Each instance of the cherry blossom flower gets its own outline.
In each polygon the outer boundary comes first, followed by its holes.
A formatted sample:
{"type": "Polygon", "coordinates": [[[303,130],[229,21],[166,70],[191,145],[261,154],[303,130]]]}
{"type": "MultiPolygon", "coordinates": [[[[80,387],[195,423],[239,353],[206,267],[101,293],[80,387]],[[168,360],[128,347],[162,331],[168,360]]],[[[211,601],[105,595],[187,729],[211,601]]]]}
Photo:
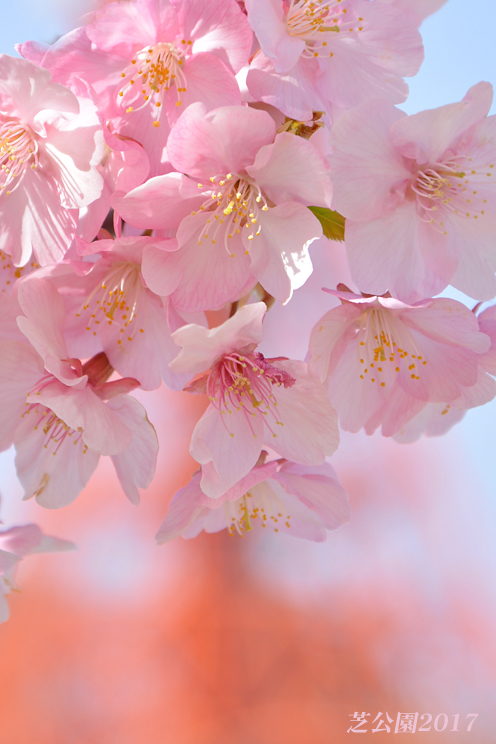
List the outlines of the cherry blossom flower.
{"type": "Polygon", "coordinates": [[[61,259],[67,250],[75,234],[79,209],[97,199],[102,191],[103,181],[96,168],[103,156],[103,135],[94,106],[88,98],[77,98],[70,90],[52,81],[49,73],[24,60],[0,54],[0,162],[2,166],[0,178],[0,249],[11,256],[15,266],[24,266],[34,253],[36,260],[43,265],[61,259]]]}
{"type": "MultiPolygon", "coordinates": [[[[209,0],[208,9],[203,0],[135,0],[131,2],[114,2],[97,11],[88,25],[63,37],[43,54],[41,64],[64,82],[76,74],[90,83],[101,97],[109,119],[113,119],[117,131],[140,142],[149,156],[152,176],[163,171],[161,164],[165,157],[164,149],[171,126],[190,103],[201,100],[209,110],[220,106],[240,103],[240,92],[234,76],[247,62],[252,47],[252,33],[245,15],[234,0],[209,0]]],[[[41,49],[25,44],[20,49],[21,53],[40,59],[41,49]]]]}
{"type": "Polygon", "coordinates": [[[168,141],[168,155],[174,167],[189,177],[170,174],[152,179],[125,196],[115,195],[111,203],[121,216],[133,226],[166,229],[177,227],[178,252],[163,257],[163,271],[145,272],[145,279],[152,290],[161,295],[170,293],[178,309],[191,312],[218,307],[239,297],[246,284],[254,276],[270,294],[283,303],[290,299],[293,290],[305,282],[312,270],[307,248],[310,242],[322,235],[321,224],[304,205],[328,206],[332,197],[326,162],[311,142],[287,133],[276,134],[274,121],[268,113],[246,107],[223,107],[207,113],[203,104],[190,105],[173,129],[168,141]]]}
{"type": "Polygon", "coordinates": [[[330,404],[326,391],[303,362],[280,359],[266,359],[256,348],[263,336],[262,323],[267,308],[263,302],[242,307],[235,315],[221,325],[211,330],[193,324],[182,327],[173,334],[173,339],[182,349],[170,366],[175,371],[202,375],[186,388],[189,392],[207,393],[211,404],[196,426],[191,440],[190,453],[202,466],[201,488],[206,495],[213,498],[221,496],[255,466],[264,443],[283,457],[304,465],[319,465],[336,450],[339,442],[335,411],[330,404]]]}
{"type": "Polygon", "coordinates": [[[370,435],[381,425],[383,436],[393,436],[430,403],[442,404],[441,415],[448,403],[465,408],[491,400],[496,394],[496,383],[489,376],[480,374],[479,362],[490,345],[489,337],[480,331],[477,317],[458,301],[441,298],[422,301],[411,306],[389,297],[364,297],[343,291],[333,291],[342,301],[342,305],[329,311],[313,328],[310,340],[310,368],[322,382],[328,381],[331,401],[337,410],[342,428],[355,433],[362,428],[370,435]]]}
{"type": "Polygon", "coordinates": [[[264,463],[267,452],[263,451],[259,462],[250,472],[222,496],[214,500],[205,495],[200,487],[201,471],[195,474],[189,484],[178,492],[173,499],[168,513],[156,537],[159,544],[172,540],[180,535],[186,539],[194,537],[203,530],[209,534],[226,528],[231,535],[238,534],[242,536],[253,529],[267,529],[318,542],[326,541],[327,530],[333,530],[350,521],[351,511],[347,494],[340,483],[334,470],[327,462],[319,466],[309,467],[282,460],[264,463]]]}
{"type": "Polygon", "coordinates": [[[104,239],[88,243],[78,241],[78,250],[87,260],[55,266],[49,278],[58,289],[64,301],[66,312],[64,332],[70,357],[87,358],[104,351],[112,367],[121,375],[138,380],[142,389],[151,390],[158,388],[163,380],[170,389],[181,390],[192,375],[177,375],[167,366],[178,353],[170,334],[185,323],[193,322],[207,324],[203,314],[189,315],[185,318],[177,311],[169,297],[163,298],[153,293],[145,284],[142,275],[142,262],[151,250],[153,254],[177,250],[177,241],[147,237],[125,237],[116,240],[104,239]]]}
{"type": "Polygon", "coordinates": [[[14,577],[17,565],[25,556],[37,553],[56,552],[72,550],[76,547],[73,543],[59,538],[44,535],[39,527],[35,524],[19,525],[0,531],[0,623],[5,622],[9,617],[9,610],[6,597],[13,590],[18,590],[14,577]]]}
{"type": "Polygon", "coordinates": [[[6,336],[0,342],[0,445],[3,450],[14,442],[17,451],[16,464],[18,477],[25,490],[25,498],[36,496],[38,503],[49,508],[57,508],[71,502],[86,484],[97,466],[101,454],[111,456],[124,492],[133,503],[140,501],[137,486],[145,488],[153,476],[158,446],[155,433],[141,404],[125,394],[139,385],[138,381],[128,378],[107,382],[113,371],[103,353],[82,365],[79,359],[68,358],[62,331],[64,316],[63,300],[48,281],[32,277],[18,286],[19,303],[24,315],[18,317],[17,322],[23,334],[17,339],[6,336]]]}
{"type": "Polygon", "coordinates": [[[496,296],[496,245],[494,238],[496,231],[496,116],[486,117],[492,103],[492,85],[482,82],[472,87],[461,102],[408,116],[384,101],[368,102],[341,117],[330,132],[333,154],[330,158],[334,186],[333,207],[347,218],[345,239],[352,276],[362,291],[375,294],[389,292],[408,303],[438,293],[450,283],[458,289],[480,301],[496,296]]]}
{"type": "Polygon", "coordinates": [[[401,77],[416,75],[423,58],[422,41],[415,24],[402,12],[396,8],[367,0],[324,0],[318,3],[311,0],[246,0],[249,20],[262,47],[252,61],[246,80],[249,91],[255,98],[278,108],[288,116],[300,120],[312,119],[312,111],[330,111],[330,103],[343,108],[351,108],[370,98],[379,97],[398,103],[404,101],[408,94],[408,88],[401,77]]]}

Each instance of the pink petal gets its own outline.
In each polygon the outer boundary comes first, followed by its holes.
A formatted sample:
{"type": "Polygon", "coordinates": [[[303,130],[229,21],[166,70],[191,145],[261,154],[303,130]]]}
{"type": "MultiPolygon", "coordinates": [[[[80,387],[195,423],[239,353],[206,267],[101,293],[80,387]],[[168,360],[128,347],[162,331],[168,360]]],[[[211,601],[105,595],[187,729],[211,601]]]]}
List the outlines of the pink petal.
{"type": "MultiPolygon", "coordinates": [[[[3,550],[14,553],[18,556],[23,556],[30,553],[41,543],[43,535],[41,529],[35,524],[28,524],[26,525],[13,527],[0,533],[0,546],[3,550]]],[[[0,574],[2,569],[0,561],[0,574]]]]}
{"type": "Polygon", "coordinates": [[[310,509],[318,514],[324,522],[326,529],[335,530],[340,526],[349,522],[351,518],[351,510],[347,493],[342,486],[334,470],[327,462],[319,466],[309,467],[289,462],[283,464],[282,468],[273,478],[284,486],[286,491],[293,494],[310,509]]]}
{"type": "Polygon", "coordinates": [[[230,65],[236,74],[247,62],[252,48],[253,35],[245,14],[240,9],[238,4],[233,0],[210,0],[207,4],[198,0],[183,0],[179,7],[178,18],[183,38],[193,40],[192,50],[194,54],[201,52],[211,52],[225,63],[230,65]]]}
{"type": "MultiPolygon", "coordinates": [[[[87,37],[100,49],[130,59],[135,51],[155,42],[157,34],[156,21],[150,2],[119,3],[115,2],[96,12],[95,21],[86,27],[87,37]]],[[[175,29],[171,27],[171,35],[175,35],[175,29]]]]}
{"type": "Polygon", "coordinates": [[[486,352],[490,346],[490,339],[486,334],[479,331],[479,323],[474,314],[464,305],[458,301],[447,298],[432,299],[430,306],[418,310],[414,309],[404,311],[401,315],[401,321],[411,328],[415,328],[425,335],[438,342],[462,346],[479,354],[486,352]]]}
{"type": "Polygon", "coordinates": [[[271,116],[263,111],[241,106],[220,108],[208,113],[203,103],[194,103],[185,111],[171,133],[168,143],[168,154],[171,162],[177,170],[190,176],[206,180],[213,176],[239,172],[254,162],[258,150],[264,145],[272,142],[275,135],[275,124],[271,116]]]}
{"type": "Polygon", "coordinates": [[[296,201],[306,205],[329,207],[331,202],[332,188],[328,173],[329,169],[324,159],[312,143],[289,133],[282,133],[277,135],[274,143],[261,148],[257,154],[254,164],[246,167],[246,171],[271,200],[276,204],[289,201],[296,201]]]}
{"type": "Polygon", "coordinates": [[[11,340],[1,340],[0,345],[0,451],[7,449],[11,446],[16,429],[20,424],[26,408],[26,397],[29,392],[43,375],[43,364],[39,356],[27,343],[11,340]]]}
{"type": "Polygon", "coordinates": [[[208,239],[198,240],[200,231],[205,225],[206,215],[202,213],[184,219],[177,233],[178,243],[182,246],[170,260],[174,267],[173,272],[181,271],[181,278],[172,296],[172,300],[178,309],[185,312],[195,312],[222,307],[225,303],[238,299],[243,288],[251,278],[250,264],[240,241],[233,245],[227,243],[226,233],[228,228],[225,224],[218,231],[215,239],[210,235],[208,239]],[[187,243],[183,244],[185,235],[193,234],[187,243]]]}
{"type": "Polygon", "coordinates": [[[44,447],[47,438],[42,427],[35,428],[33,418],[26,417],[16,433],[15,445],[16,449],[16,465],[17,475],[25,491],[24,500],[36,496],[37,503],[46,508],[59,508],[72,502],[88,482],[99,461],[99,454],[86,448],[81,440],[74,446],[73,439],[66,437],[53,457],[53,449],[44,447]]]}
{"type": "Polygon", "coordinates": [[[450,274],[454,269],[454,262],[447,255],[439,257],[438,268],[444,270],[444,276],[438,276],[426,265],[422,252],[422,247],[432,229],[420,220],[414,202],[405,201],[393,212],[385,217],[368,222],[355,222],[347,221],[345,236],[347,253],[353,278],[357,285],[364,292],[377,295],[390,291],[395,297],[409,303],[438,294],[448,284],[450,274]]]}
{"type": "Polygon", "coordinates": [[[181,106],[180,108],[170,94],[167,98],[166,109],[168,120],[171,127],[177,121],[183,111],[189,106],[197,102],[203,103],[208,111],[219,107],[237,105],[241,105],[241,96],[239,87],[233,74],[224,63],[211,54],[205,53],[200,53],[187,58],[183,68],[186,79],[186,90],[180,94],[181,106]]]}
{"type": "Polygon", "coordinates": [[[139,505],[139,496],[138,487],[147,488],[153,478],[158,451],[158,442],[155,430],[148,420],[146,410],[138,401],[128,396],[119,396],[108,401],[108,407],[112,409],[132,433],[132,440],[128,448],[120,454],[112,456],[112,460],[122,487],[126,495],[133,504],[139,505]]]}
{"type": "Polygon", "coordinates": [[[17,320],[18,326],[44,361],[46,369],[66,384],[70,385],[77,384],[82,380],[81,376],[67,360],[68,355],[62,331],[65,319],[65,311],[63,301],[58,292],[52,284],[46,280],[33,277],[19,285],[18,292],[19,303],[26,317],[20,316],[17,320]]]}
{"type": "Polygon", "coordinates": [[[257,462],[262,444],[263,423],[260,416],[251,417],[242,411],[233,411],[232,415],[222,415],[212,404],[197,424],[193,433],[189,452],[202,466],[201,490],[209,497],[217,498],[223,495],[251,470],[257,462]]]}
{"type": "Polygon", "coordinates": [[[246,0],[245,4],[250,22],[265,55],[273,61],[274,68],[278,73],[290,71],[297,63],[305,47],[305,40],[289,35],[284,16],[284,8],[282,0],[246,0]]]}
{"type": "Polygon", "coordinates": [[[193,477],[188,485],[178,491],[171,502],[167,515],[160,527],[156,537],[157,544],[162,544],[180,536],[183,532],[205,509],[201,504],[201,500],[204,495],[200,487],[200,474],[198,473],[193,477]]]}
{"type": "MultiPolygon", "coordinates": [[[[102,455],[113,455],[120,454],[130,445],[132,438],[132,433],[111,408],[108,404],[99,399],[89,387],[79,390],[66,387],[55,380],[33,396],[28,396],[28,403],[44,405],[71,428],[75,430],[83,429],[82,437],[88,448],[102,455]]],[[[31,413],[33,420],[36,414],[31,413]]]]}
{"type": "Polygon", "coordinates": [[[309,243],[322,236],[322,225],[307,208],[297,202],[286,202],[260,214],[259,220],[261,231],[250,242],[247,235],[243,232],[243,240],[246,250],[250,252],[252,264],[250,269],[265,289],[280,302],[286,302],[291,298],[293,290],[303,285],[312,272],[312,266],[308,251],[309,243]]]}
{"type": "Polygon", "coordinates": [[[389,214],[404,200],[404,193],[412,172],[406,167],[404,160],[390,142],[389,131],[392,123],[406,116],[391,104],[382,101],[368,101],[339,118],[332,128],[330,140],[332,151],[330,158],[334,191],[332,207],[350,220],[365,221],[389,214]]]}
{"type": "MultiPolygon", "coordinates": [[[[165,297],[173,293],[180,281],[182,274],[182,270],[175,256],[171,251],[164,249],[163,244],[159,247],[155,245],[150,245],[145,247],[143,254],[142,269],[142,274],[144,281],[148,288],[156,294],[165,297]]],[[[177,248],[177,242],[170,240],[171,248],[177,248]]]]}
{"type": "Polygon", "coordinates": [[[480,82],[470,88],[468,92],[461,102],[446,105],[435,109],[424,111],[397,121],[391,128],[391,138],[393,145],[399,149],[404,156],[415,160],[420,164],[437,162],[447,150],[455,148],[462,134],[486,116],[490,109],[493,97],[492,85],[486,82],[480,82]]]}
{"type": "Polygon", "coordinates": [[[52,78],[50,73],[23,59],[11,57],[1,53],[0,58],[0,108],[10,116],[16,116],[28,124],[35,125],[34,118],[41,111],[51,110],[68,114],[77,114],[79,110],[78,100],[70,90],[59,84],[51,82],[52,78]]]}
{"type": "Polygon", "coordinates": [[[271,61],[260,52],[257,53],[247,74],[246,81],[249,92],[257,101],[262,101],[280,110],[287,116],[299,121],[307,121],[312,119],[313,111],[328,111],[329,107],[327,103],[316,88],[315,80],[320,73],[317,61],[313,59],[301,59],[292,69],[285,73],[276,73],[271,61]]]}
{"type": "Polygon", "coordinates": [[[16,188],[10,195],[0,200],[0,249],[12,256],[15,265],[25,265],[33,253],[41,266],[57,262],[63,258],[75,235],[78,215],[77,210],[68,210],[61,206],[57,185],[37,169],[26,174],[20,187],[16,188]]]}
{"type": "Polygon", "coordinates": [[[134,226],[145,229],[169,229],[178,227],[183,218],[187,216],[204,201],[203,197],[192,199],[183,199],[180,194],[180,187],[184,176],[178,173],[172,173],[152,178],[142,185],[127,194],[116,192],[111,199],[112,206],[125,221],[134,226]]]}
{"type": "Polygon", "coordinates": [[[348,341],[354,339],[355,331],[355,321],[360,315],[360,310],[353,305],[346,303],[326,313],[317,323],[312,330],[309,343],[310,359],[309,365],[310,369],[319,379],[321,383],[325,382],[329,374],[333,372],[345,350],[348,341]]]}
{"type": "Polygon", "coordinates": [[[233,351],[242,352],[259,344],[263,337],[263,329],[262,324],[267,308],[264,302],[242,306],[234,315],[222,324],[210,330],[195,324],[186,325],[179,329],[172,335],[176,344],[181,347],[181,351],[170,365],[174,372],[187,372],[193,374],[197,374],[208,371],[220,357],[233,351]]]}
{"type": "Polygon", "coordinates": [[[305,363],[296,361],[277,361],[277,367],[287,372],[297,380],[293,386],[286,388],[282,387],[272,389],[277,401],[277,415],[282,425],[272,424],[269,417],[265,418],[266,427],[265,442],[280,455],[295,462],[307,465],[321,465],[326,457],[332,455],[339,445],[339,436],[336,412],[332,406],[326,389],[310,371],[305,363]]]}

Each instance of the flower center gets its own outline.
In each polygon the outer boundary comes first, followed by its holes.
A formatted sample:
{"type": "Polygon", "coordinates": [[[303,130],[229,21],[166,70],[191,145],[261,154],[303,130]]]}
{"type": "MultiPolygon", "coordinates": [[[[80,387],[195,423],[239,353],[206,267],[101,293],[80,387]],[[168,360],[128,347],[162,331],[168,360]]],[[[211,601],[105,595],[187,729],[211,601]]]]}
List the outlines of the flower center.
{"type": "MultiPolygon", "coordinates": [[[[246,176],[230,173],[224,176],[214,176],[209,179],[214,185],[214,189],[210,193],[209,198],[200,206],[200,211],[209,213],[204,227],[198,238],[198,245],[201,245],[203,240],[210,240],[214,245],[219,240],[223,242],[226,249],[232,257],[236,255],[228,243],[236,235],[240,234],[241,228],[245,228],[248,232],[248,240],[252,240],[261,233],[261,225],[259,221],[260,211],[268,211],[267,201],[257,184],[246,176]]],[[[204,189],[203,184],[198,184],[199,188],[204,189]]],[[[194,216],[199,213],[193,212],[194,216]]],[[[246,250],[247,256],[250,251],[246,250]]]]}
{"type": "Polygon", "coordinates": [[[36,136],[28,126],[22,124],[18,119],[8,119],[0,114],[0,162],[1,166],[0,179],[0,191],[9,195],[17,186],[28,165],[33,169],[38,165],[38,144],[36,136]]]}
{"type": "MultiPolygon", "coordinates": [[[[276,408],[277,401],[272,391],[273,386],[289,388],[296,382],[288,373],[274,366],[258,352],[242,355],[236,352],[232,353],[221,358],[208,375],[206,382],[206,391],[212,404],[219,409],[221,414],[232,414],[233,410],[243,411],[249,422],[249,417],[260,414],[266,417],[270,415],[275,421],[276,425],[284,425],[278,419],[276,408]]],[[[266,423],[275,438],[277,436],[272,430],[268,421],[266,423]]]]}
{"type": "MultiPolygon", "coordinates": [[[[143,291],[139,264],[125,261],[116,261],[101,281],[86,299],[83,305],[76,314],[76,317],[85,317],[87,324],[85,330],[92,332],[95,336],[103,324],[111,325],[115,323],[120,326],[120,333],[122,337],[117,340],[118,345],[132,340],[134,335],[138,330],[135,320],[138,311],[140,298],[143,291]]],[[[139,328],[141,334],[145,329],[139,328]]]]}
{"type": "Polygon", "coordinates": [[[347,36],[351,33],[363,30],[363,17],[352,19],[348,17],[348,10],[343,0],[291,0],[286,18],[286,24],[289,35],[302,39],[307,43],[301,56],[309,58],[316,58],[321,56],[332,57],[333,53],[328,50],[328,41],[336,41],[336,35],[345,32],[347,36]]]}
{"type": "Polygon", "coordinates": [[[433,164],[418,170],[407,191],[407,199],[416,200],[421,219],[430,224],[439,232],[448,234],[445,218],[450,215],[457,215],[462,217],[478,219],[485,214],[485,207],[487,200],[484,196],[484,181],[493,174],[494,164],[485,164],[476,168],[471,167],[472,158],[465,155],[459,155],[442,162],[433,164]]]}
{"type": "Polygon", "coordinates": [[[182,106],[181,93],[186,92],[186,79],[183,69],[186,53],[191,47],[191,41],[182,40],[183,49],[177,48],[173,43],[161,42],[153,46],[147,47],[137,53],[128,67],[120,75],[125,81],[119,93],[122,104],[126,106],[126,113],[140,110],[148,104],[154,106],[157,115],[153,125],[158,127],[160,110],[170,88],[175,87],[176,97],[176,106],[182,106]]]}
{"type": "MultiPolygon", "coordinates": [[[[55,457],[64,442],[68,437],[75,446],[80,442],[83,432],[82,427],[76,430],[71,428],[51,410],[43,405],[27,403],[25,412],[21,416],[34,414],[35,420],[34,431],[42,430],[45,436],[45,440],[43,445],[44,449],[51,451],[55,457]]],[[[87,446],[83,443],[83,455],[87,450],[87,446]]]]}
{"type": "Polygon", "coordinates": [[[412,335],[406,326],[399,320],[394,317],[389,310],[375,308],[364,312],[357,321],[356,331],[358,344],[359,372],[361,380],[368,380],[373,383],[377,383],[382,387],[394,383],[397,374],[404,370],[412,380],[419,380],[421,368],[428,363],[421,354],[412,335]]]}
{"type": "Polygon", "coordinates": [[[227,521],[228,533],[233,536],[236,531],[240,536],[253,529],[252,521],[259,519],[262,526],[266,529],[268,525],[272,525],[275,532],[279,532],[282,525],[291,528],[290,518],[277,496],[267,483],[263,482],[254,487],[251,492],[247,492],[243,497],[235,501],[226,501],[225,506],[227,521]]]}

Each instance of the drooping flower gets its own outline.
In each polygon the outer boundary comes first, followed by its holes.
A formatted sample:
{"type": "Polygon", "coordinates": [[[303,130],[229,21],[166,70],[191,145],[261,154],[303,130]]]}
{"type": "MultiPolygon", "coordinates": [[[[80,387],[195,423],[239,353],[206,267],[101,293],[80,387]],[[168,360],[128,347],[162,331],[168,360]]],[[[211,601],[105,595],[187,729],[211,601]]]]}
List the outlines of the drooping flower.
{"type": "Polygon", "coordinates": [[[248,88],[253,97],[278,108],[288,116],[302,121],[311,119],[313,110],[330,112],[331,103],[347,110],[371,98],[381,98],[397,103],[404,101],[408,94],[408,88],[401,77],[416,75],[423,58],[422,40],[414,22],[398,8],[367,0],[291,0],[287,3],[282,0],[247,0],[248,17],[262,48],[252,60],[246,80],[248,88]]]}
{"type": "Polygon", "coordinates": [[[53,267],[48,278],[58,289],[64,301],[66,313],[64,333],[70,356],[80,358],[91,357],[103,351],[112,366],[120,375],[138,380],[142,389],[151,390],[160,387],[162,380],[172,389],[181,390],[192,376],[173,374],[168,365],[177,354],[177,347],[172,340],[171,333],[187,322],[207,323],[203,314],[188,315],[185,319],[176,309],[170,297],[159,297],[147,287],[142,276],[142,264],[149,251],[160,254],[177,249],[177,241],[142,236],[99,240],[88,243],[78,241],[78,250],[84,259],[53,267]]]}
{"type": "Polygon", "coordinates": [[[406,302],[413,302],[438,293],[449,284],[480,301],[496,296],[496,241],[496,116],[486,117],[492,103],[492,85],[483,82],[471,88],[462,101],[408,116],[384,101],[369,102],[342,116],[335,124],[331,133],[332,154],[330,158],[334,186],[333,207],[347,218],[345,238],[352,276],[362,292],[377,294],[390,293],[406,302]]]}
{"type": "Polygon", "coordinates": [[[335,414],[324,388],[312,374],[305,363],[283,359],[267,359],[255,349],[263,337],[262,323],[266,310],[264,302],[242,307],[235,315],[221,325],[211,330],[193,324],[182,327],[172,335],[182,350],[170,366],[175,371],[202,375],[185,388],[191,392],[208,394],[211,404],[196,426],[192,437],[190,453],[202,466],[201,489],[210,498],[220,497],[255,466],[264,443],[286,459],[305,465],[319,465],[336,450],[339,440],[335,414]]]}
{"type": "Polygon", "coordinates": [[[310,368],[322,382],[328,381],[331,401],[338,412],[341,426],[346,430],[356,432],[363,428],[370,435],[381,425],[383,436],[393,436],[430,403],[441,404],[445,407],[462,399],[465,409],[491,400],[496,394],[496,383],[484,373],[481,360],[491,344],[489,337],[480,331],[477,319],[462,303],[444,298],[425,300],[410,306],[389,297],[363,297],[344,291],[330,292],[341,298],[342,305],[329,311],[313,328],[310,340],[310,368]]]}
{"type": "Polygon", "coordinates": [[[44,535],[39,527],[35,524],[19,525],[0,531],[0,623],[5,622],[9,617],[9,610],[6,598],[11,591],[17,589],[14,577],[17,565],[25,556],[38,553],[55,552],[73,550],[76,546],[71,542],[54,537],[44,535]]]}
{"type": "Polygon", "coordinates": [[[161,544],[180,536],[187,539],[197,536],[203,529],[207,534],[225,529],[232,535],[237,534],[241,536],[254,529],[267,529],[318,542],[326,541],[327,530],[334,530],[351,519],[351,510],[346,493],[329,463],[312,467],[300,465],[283,460],[264,462],[267,453],[263,452],[259,463],[242,479],[218,499],[210,499],[200,488],[201,472],[196,473],[189,484],[174,496],[169,511],[156,536],[157,542],[161,544]]]}
{"type": "Polygon", "coordinates": [[[18,477],[25,489],[25,498],[36,496],[38,503],[49,508],[56,508],[71,502],[86,484],[94,471],[101,455],[111,456],[123,489],[133,504],[139,501],[138,487],[147,487],[153,475],[158,446],[155,432],[148,420],[144,409],[137,401],[125,394],[140,385],[137,381],[130,378],[106,382],[114,371],[103,353],[82,365],[79,359],[69,358],[63,336],[64,310],[62,300],[53,286],[43,279],[29,278],[18,286],[18,298],[23,315],[19,315],[17,322],[22,332],[16,339],[10,330],[0,341],[0,446],[4,450],[14,443],[17,452],[16,463],[18,477]]]}
{"type": "Polygon", "coordinates": [[[284,303],[308,277],[312,268],[307,248],[309,243],[322,235],[321,224],[304,205],[329,206],[331,196],[331,185],[326,162],[311,142],[287,133],[276,134],[274,121],[268,113],[246,107],[223,107],[207,113],[204,106],[198,103],[190,106],[175,126],[168,140],[168,155],[175,168],[186,176],[170,174],[155,178],[126,195],[115,195],[112,201],[114,207],[125,220],[134,226],[167,229],[178,227],[177,238],[180,250],[164,258],[162,271],[143,272],[151,289],[162,295],[173,290],[172,298],[178,308],[190,312],[218,307],[238,297],[241,290],[254,276],[272,296],[284,303]]]}
{"type": "Polygon", "coordinates": [[[104,183],[96,168],[103,156],[103,136],[94,105],[88,98],[78,98],[68,89],[57,83],[52,82],[50,73],[24,60],[0,54],[0,250],[11,255],[15,266],[24,266],[34,253],[36,261],[42,265],[59,260],[64,256],[75,235],[79,209],[99,198],[104,183]]]}

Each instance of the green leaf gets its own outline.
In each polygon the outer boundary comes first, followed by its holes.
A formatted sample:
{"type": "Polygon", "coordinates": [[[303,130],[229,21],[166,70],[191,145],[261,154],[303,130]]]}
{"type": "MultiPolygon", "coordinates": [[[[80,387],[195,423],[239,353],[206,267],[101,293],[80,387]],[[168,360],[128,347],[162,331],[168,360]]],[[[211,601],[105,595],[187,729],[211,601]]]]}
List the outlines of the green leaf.
{"type": "Polygon", "coordinates": [[[345,218],[337,212],[326,208],[310,206],[309,209],[317,218],[320,222],[322,226],[324,234],[328,239],[340,241],[344,241],[345,227],[345,218]]]}

